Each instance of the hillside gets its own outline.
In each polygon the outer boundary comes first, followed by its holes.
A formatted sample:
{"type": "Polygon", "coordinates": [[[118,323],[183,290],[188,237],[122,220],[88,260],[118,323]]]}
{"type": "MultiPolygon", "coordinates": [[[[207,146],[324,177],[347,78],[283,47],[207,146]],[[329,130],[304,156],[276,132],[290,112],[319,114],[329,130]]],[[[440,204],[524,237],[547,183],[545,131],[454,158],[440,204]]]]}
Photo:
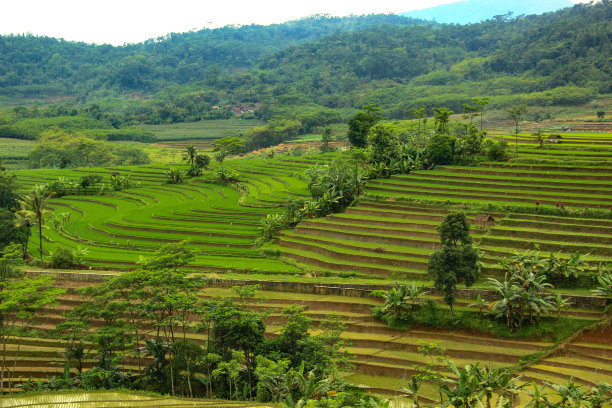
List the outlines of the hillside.
{"type": "Polygon", "coordinates": [[[243,26],[229,26],[217,29],[183,33],[170,33],[166,36],[140,43],[122,46],[98,45],[67,41],[41,36],[23,35],[10,35],[0,36],[0,87],[4,96],[24,97],[59,96],[65,95],[82,101],[125,92],[156,92],[168,86],[209,79],[222,72],[242,71],[253,67],[262,56],[296,44],[315,41],[337,31],[348,32],[382,24],[405,25],[414,24],[416,20],[392,15],[369,15],[340,18],[325,16],[315,16],[285,23],[266,26],[253,25],[243,26]]]}
{"type": "Polygon", "coordinates": [[[590,5],[582,4],[544,15],[497,19],[466,26],[428,24],[397,16],[372,16],[337,19],[322,17],[268,27],[223,28],[218,31],[181,34],[142,44],[124,47],[94,46],[33,37],[3,37],[0,88],[7,102],[29,98],[63,97],[83,102],[123,95],[120,99],[107,98],[100,101],[104,109],[118,111],[123,123],[160,123],[198,120],[220,112],[213,107],[258,106],[255,113],[266,120],[276,115],[291,117],[305,106],[334,109],[344,114],[367,103],[382,107],[387,117],[402,118],[408,108],[446,106],[458,112],[474,96],[492,96],[492,107],[502,107],[522,103],[533,105],[574,105],[590,101],[599,95],[612,92],[611,47],[612,3],[605,1],[590,5]],[[277,44],[277,38],[287,32],[291,33],[287,39],[277,44]]]}
{"type": "Polygon", "coordinates": [[[541,0],[537,1],[525,0],[515,0],[510,2],[493,0],[464,0],[453,3],[440,5],[434,7],[406,12],[399,14],[404,16],[419,19],[435,21],[439,23],[454,24],[466,24],[475,23],[511,13],[514,15],[523,15],[540,14],[557,10],[575,5],[570,0],[541,0]]]}

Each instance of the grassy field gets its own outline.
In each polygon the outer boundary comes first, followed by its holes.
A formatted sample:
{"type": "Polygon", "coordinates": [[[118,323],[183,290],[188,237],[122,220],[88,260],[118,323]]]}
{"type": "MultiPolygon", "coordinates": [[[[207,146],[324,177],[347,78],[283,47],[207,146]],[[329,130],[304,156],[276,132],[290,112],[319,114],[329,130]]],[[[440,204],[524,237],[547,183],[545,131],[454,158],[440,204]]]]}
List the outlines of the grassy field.
{"type": "MultiPolygon", "coordinates": [[[[310,196],[303,174],[312,165],[329,163],[338,153],[309,156],[276,155],[272,160],[257,155],[228,159],[223,165],[238,172],[243,190],[210,182],[216,165],[201,178],[191,179],[180,185],[166,184],[167,164],[119,168],[44,170],[24,170],[15,172],[24,189],[62,177],[75,180],[87,174],[100,174],[107,180],[113,171],[129,176],[140,185],[108,196],[87,195],[52,198],[43,236],[46,260],[58,247],[75,248],[82,245],[89,249],[86,262],[93,267],[118,271],[136,267],[140,256],[149,256],[160,244],[190,239],[190,246],[198,252],[193,268],[214,278],[255,280],[317,284],[321,286],[393,283],[397,279],[412,279],[430,286],[425,270],[430,254],[440,246],[436,227],[451,210],[465,210],[477,245],[482,249],[485,276],[502,276],[499,261],[519,250],[536,249],[566,258],[575,252],[586,254],[590,271],[600,263],[612,263],[612,218],[608,214],[612,205],[612,165],[609,161],[612,138],[609,134],[577,133],[573,137],[577,143],[548,144],[540,150],[526,134],[520,142],[518,156],[507,163],[482,163],[478,166],[448,166],[370,181],[359,203],[340,214],[302,222],[295,229],[284,231],[262,250],[254,246],[262,219],[268,214],[282,212],[288,200],[310,196]],[[68,213],[71,219],[59,229],[49,221],[57,213],[68,213]],[[477,216],[484,214],[493,216],[494,222],[487,226],[478,225],[477,216]]],[[[480,333],[417,327],[407,330],[390,329],[387,324],[372,317],[370,309],[380,301],[367,297],[334,296],[323,294],[263,291],[257,296],[266,299],[249,307],[270,309],[267,336],[274,337],[284,322],[278,311],[291,304],[303,305],[316,326],[332,311],[342,316],[348,327],[345,335],[356,358],[355,371],[345,378],[376,393],[393,395],[424,359],[417,349],[420,341],[434,342],[447,349],[448,356],[460,365],[479,360],[492,366],[517,368],[520,361],[537,352],[548,352],[556,345],[552,339],[498,338],[480,333]]],[[[612,382],[610,331],[604,328],[599,332],[586,332],[563,348],[524,368],[524,381],[563,382],[574,376],[585,387],[601,380],[612,382]]],[[[62,374],[63,342],[43,336],[13,339],[8,352],[22,345],[15,371],[22,382],[30,376],[38,378],[62,374]]],[[[38,329],[43,334],[63,320],[62,313],[82,301],[69,291],[56,306],[47,308],[38,329]]],[[[602,318],[601,310],[571,308],[562,314],[588,324],[602,318]]],[[[195,138],[192,133],[181,140],[178,129],[168,126],[159,140],[173,140],[177,149],[195,138]]],[[[172,147],[154,147],[150,149],[168,149],[157,158],[161,164],[180,161],[172,147]]],[[[456,311],[465,313],[474,296],[465,291],[457,298],[456,311]]],[[[229,290],[208,288],[200,292],[202,297],[234,296],[229,290]]],[[[588,288],[558,289],[566,295],[589,296],[588,288]]],[[[37,257],[38,239],[36,235],[30,239],[30,253],[37,257]]],[[[201,334],[189,334],[190,338],[202,343],[207,339],[201,334]]],[[[427,296],[446,310],[437,294],[427,296]]],[[[83,283],[59,281],[70,288],[83,283]]],[[[425,396],[434,398],[433,389],[428,389],[425,396]]]]}
{"type": "Polygon", "coordinates": [[[238,119],[230,119],[226,120],[207,120],[195,122],[171,124],[165,125],[148,125],[144,127],[155,134],[155,138],[159,141],[171,141],[198,140],[202,139],[211,140],[218,139],[227,136],[234,136],[240,134],[253,127],[265,125],[261,121],[253,119],[246,120],[238,119]]]}
{"type": "MultiPolygon", "coordinates": [[[[111,168],[57,170],[28,170],[16,172],[23,189],[62,177],[75,180],[87,174],[97,174],[108,180],[111,172],[119,172],[123,175],[129,175],[139,186],[107,196],[69,196],[51,199],[50,206],[54,211],[48,215],[46,223],[58,213],[70,214],[70,221],[61,228],[50,228],[43,231],[45,256],[61,247],[70,248],[85,246],[89,249],[88,265],[122,269],[134,267],[140,256],[149,254],[161,244],[189,239],[199,254],[194,267],[212,269],[218,271],[255,271],[281,273],[298,273],[299,269],[278,259],[265,258],[253,245],[259,234],[260,221],[268,214],[279,211],[288,200],[307,196],[308,192],[305,184],[298,176],[310,163],[291,157],[281,157],[267,161],[257,156],[233,160],[225,165],[237,171],[245,188],[242,192],[232,187],[205,182],[210,173],[181,185],[166,185],[165,167],[150,166],[111,168]]],[[[33,236],[29,244],[33,256],[38,245],[38,237],[33,236]]]]}
{"type": "Polygon", "coordinates": [[[14,170],[27,168],[28,160],[28,156],[30,152],[34,147],[35,141],[15,139],[0,138],[0,159],[4,167],[10,170],[14,170]]]}

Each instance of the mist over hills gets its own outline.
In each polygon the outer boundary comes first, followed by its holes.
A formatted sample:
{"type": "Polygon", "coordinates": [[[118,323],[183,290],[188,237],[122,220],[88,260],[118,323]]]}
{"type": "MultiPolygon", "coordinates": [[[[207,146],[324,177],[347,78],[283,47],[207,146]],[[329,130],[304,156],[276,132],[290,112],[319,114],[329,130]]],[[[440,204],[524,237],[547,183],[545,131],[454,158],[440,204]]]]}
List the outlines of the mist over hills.
{"type": "Polygon", "coordinates": [[[430,8],[401,13],[403,16],[449,24],[466,24],[475,23],[489,19],[497,15],[504,15],[510,12],[515,16],[522,15],[540,14],[559,10],[566,7],[570,7],[574,5],[570,0],[514,0],[510,1],[488,0],[465,0],[459,2],[441,5],[430,8]]]}

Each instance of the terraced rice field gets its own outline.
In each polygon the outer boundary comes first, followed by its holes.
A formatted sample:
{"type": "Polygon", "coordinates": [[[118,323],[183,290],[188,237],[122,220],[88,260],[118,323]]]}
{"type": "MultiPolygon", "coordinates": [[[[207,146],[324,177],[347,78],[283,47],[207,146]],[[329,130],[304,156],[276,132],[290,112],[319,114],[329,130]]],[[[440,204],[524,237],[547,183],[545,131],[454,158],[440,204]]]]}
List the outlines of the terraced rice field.
{"type": "Polygon", "coordinates": [[[575,381],[589,388],[594,386],[602,381],[610,383],[612,376],[612,347],[610,339],[612,339],[612,325],[608,325],[587,331],[571,342],[564,348],[554,353],[550,356],[530,366],[523,374],[526,379],[544,380],[548,378],[566,380],[568,376],[573,376],[575,381]]]}
{"type": "MultiPolygon", "coordinates": [[[[89,248],[86,264],[116,269],[133,267],[141,256],[147,256],[161,244],[189,239],[199,254],[195,263],[196,268],[221,271],[229,270],[283,273],[297,273],[298,269],[279,260],[266,258],[252,245],[258,236],[261,219],[270,213],[284,210],[283,206],[288,200],[308,196],[308,189],[298,175],[311,164],[308,160],[285,158],[265,161],[257,158],[233,159],[230,166],[238,171],[246,191],[242,192],[232,187],[204,182],[199,178],[180,185],[166,185],[165,168],[152,166],[117,168],[17,171],[18,179],[24,189],[62,177],[77,180],[86,174],[99,174],[106,178],[113,172],[128,175],[140,186],[106,196],[68,196],[50,199],[50,206],[54,211],[48,215],[46,223],[56,213],[70,213],[70,221],[60,229],[49,228],[44,230],[44,247],[46,252],[61,247],[74,248],[79,245],[89,248]]],[[[32,255],[37,256],[38,236],[32,236],[30,244],[32,255]]]]}
{"type": "MultiPolygon", "coordinates": [[[[347,380],[363,386],[372,392],[387,394],[396,394],[399,386],[415,372],[414,366],[427,363],[430,359],[418,352],[418,347],[424,342],[436,344],[447,349],[446,354],[459,365],[471,363],[478,360],[493,367],[512,367],[517,365],[522,357],[553,347],[551,342],[514,339],[498,339],[490,336],[460,331],[449,332],[426,328],[417,328],[407,331],[391,329],[383,322],[372,317],[370,307],[380,304],[380,300],[373,298],[261,291],[247,306],[254,309],[271,311],[271,315],[267,322],[267,337],[274,337],[282,327],[284,321],[280,314],[281,310],[293,304],[298,304],[305,308],[315,327],[331,313],[339,314],[348,327],[344,335],[350,343],[348,350],[355,354],[355,371],[347,376],[347,380]]],[[[43,378],[62,374],[64,361],[63,341],[52,339],[14,338],[8,348],[9,356],[14,356],[19,348],[15,374],[16,381],[14,385],[22,383],[30,377],[43,378]]],[[[74,293],[74,288],[84,286],[85,282],[60,279],[57,284],[69,290],[61,296],[58,306],[46,308],[34,328],[47,332],[63,320],[62,314],[84,301],[74,293]]],[[[201,292],[202,298],[231,297],[236,296],[228,289],[204,288],[201,292]]],[[[581,318],[593,321],[602,316],[597,312],[586,313],[582,310],[581,318]]],[[[533,366],[525,375],[540,382],[538,367],[533,366]]],[[[608,355],[612,353],[612,344],[599,342],[598,348],[608,355]]],[[[187,333],[188,337],[204,345],[206,335],[187,333]]],[[[137,361],[129,358],[124,367],[128,370],[137,370],[137,361]]],[[[93,367],[97,361],[93,355],[85,363],[85,368],[93,367]]],[[[469,299],[458,299],[458,310],[464,309],[469,299]]],[[[590,338],[582,338],[579,342],[573,343],[572,348],[588,342],[590,338]]],[[[602,376],[612,381],[612,373],[604,370],[602,376]]],[[[433,398],[433,389],[427,389],[423,396],[433,398]]],[[[440,302],[440,297],[429,296],[440,302]]],[[[445,363],[440,363],[441,368],[446,369],[445,363]]],[[[94,327],[101,322],[93,322],[94,327]]]]}
{"type": "Polygon", "coordinates": [[[169,397],[130,392],[114,391],[93,392],[50,392],[42,394],[36,394],[13,396],[0,396],[0,406],[7,408],[27,407],[36,408],[50,408],[54,407],[71,408],[103,408],[126,407],[130,408],[143,407],[170,407],[174,408],[191,407],[232,408],[247,408],[266,407],[271,408],[276,406],[271,404],[259,404],[251,402],[239,402],[219,400],[207,400],[169,397]]]}
{"type": "MultiPolygon", "coordinates": [[[[450,210],[442,207],[407,203],[398,201],[363,200],[356,206],[347,209],[345,213],[332,215],[325,218],[303,222],[293,230],[281,232],[275,247],[281,249],[283,254],[316,271],[352,272],[365,276],[398,277],[426,280],[427,263],[431,253],[440,248],[439,237],[436,228],[450,210]]],[[[513,213],[504,216],[493,214],[497,222],[487,229],[475,227],[471,234],[484,254],[483,259],[485,275],[496,276],[501,272],[498,265],[501,259],[512,255],[515,251],[538,248],[544,252],[554,252],[565,258],[577,251],[583,254],[590,254],[587,258],[593,268],[600,262],[612,262],[612,220],[563,217],[513,213]]],[[[476,213],[468,214],[469,221],[474,225],[476,213]]],[[[406,189],[407,195],[412,190],[406,189]]]]}

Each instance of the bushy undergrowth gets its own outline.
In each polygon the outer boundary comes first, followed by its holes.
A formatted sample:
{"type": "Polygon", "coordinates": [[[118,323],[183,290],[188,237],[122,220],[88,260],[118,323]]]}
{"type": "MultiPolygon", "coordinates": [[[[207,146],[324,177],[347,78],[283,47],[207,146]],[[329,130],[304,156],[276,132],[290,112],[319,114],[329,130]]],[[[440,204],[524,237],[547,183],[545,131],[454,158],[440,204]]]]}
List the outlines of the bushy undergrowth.
{"type": "Polygon", "coordinates": [[[450,311],[439,307],[434,301],[428,301],[418,313],[414,313],[412,317],[408,315],[403,315],[398,319],[382,312],[382,307],[371,308],[373,316],[385,321],[393,328],[403,330],[408,330],[418,327],[426,327],[453,330],[464,330],[487,334],[501,338],[517,338],[557,342],[565,338],[580,329],[587,326],[590,322],[586,320],[582,320],[569,317],[563,317],[559,319],[552,317],[543,317],[537,325],[528,325],[509,331],[504,321],[497,321],[487,317],[480,319],[478,312],[467,311],[455,312],[454,319],[451,319],[450,311]]]}

